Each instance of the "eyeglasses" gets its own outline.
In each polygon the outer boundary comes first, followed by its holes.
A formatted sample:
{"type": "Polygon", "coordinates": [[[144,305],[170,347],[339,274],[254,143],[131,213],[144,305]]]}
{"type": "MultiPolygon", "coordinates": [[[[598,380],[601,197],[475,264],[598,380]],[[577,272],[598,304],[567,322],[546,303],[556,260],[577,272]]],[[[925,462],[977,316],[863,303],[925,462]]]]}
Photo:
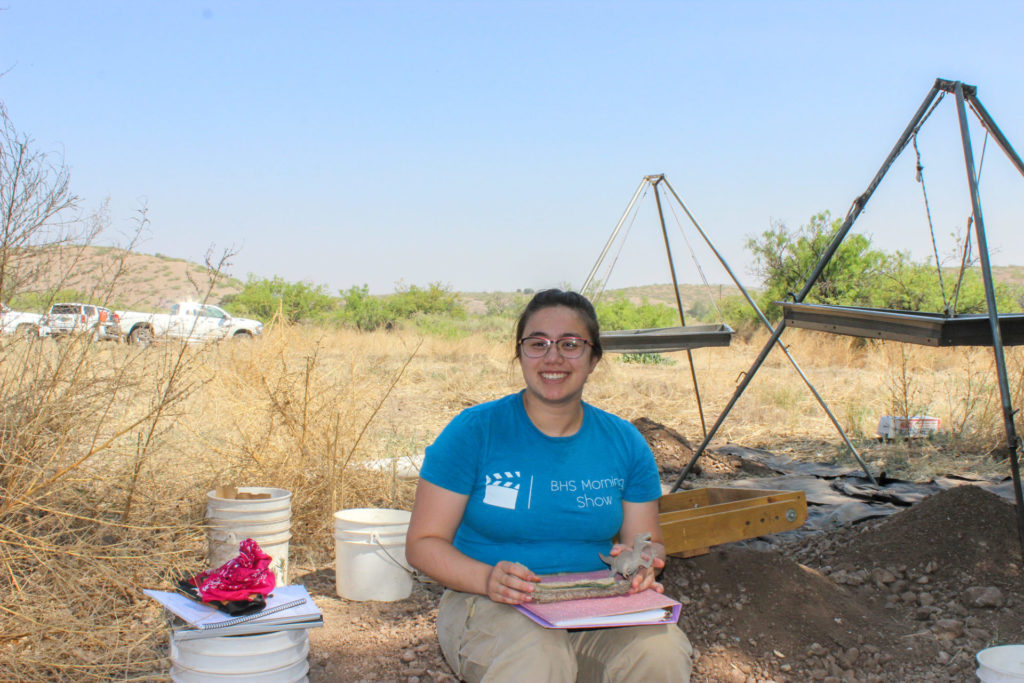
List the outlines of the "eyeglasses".
{"type": "Polygon", "coordinates": [[[562,357],[569,359],[573,359],[581,357],[587,345],[592,343],[584,338],[572,336],[562,337],[556,340],[540,336],[530,336],[520,340],[520,345],[523,352],[527,357],[534,358],[544,357],[553,343],[562,357]]]}

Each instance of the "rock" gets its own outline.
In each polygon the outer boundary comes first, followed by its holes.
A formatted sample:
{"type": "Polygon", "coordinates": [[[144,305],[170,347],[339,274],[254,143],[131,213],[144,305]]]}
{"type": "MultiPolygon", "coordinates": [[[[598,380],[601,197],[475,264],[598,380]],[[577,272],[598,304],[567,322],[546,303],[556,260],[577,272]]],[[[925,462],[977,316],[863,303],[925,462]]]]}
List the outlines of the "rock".
{"type": "Polygon", "coordinates": [[[989,608],[993,608],[1002,606],[1006,602],[1002,592],[999,588],[991,586],[983,587],[969,587],[964,593],[964,600],[970,607],[989,608]]]}
{"type": "Polygon", "coordinates": [[[416,660],[417,656],[416,652],[407,648],[406,650],[402,651],[400,655],[400,660],[406,663],[410,663],[416,660]]]}
{"type": "Polygon", "coordinates": [[[947,608],[949,611],[958,616],[966,616],[968,612],[967,608],[962,604],[956,601],[952,601],[948,604],[947,608]]]}
{"type": "Polygon", "coordinates": [[[871,571],[872,581],[880,588],[891,584],[896,580],[896,576],[889,570],[882,568],[876,568],[871,571]]]}
{"type": "Polygon", "coordinates": [[[866,570],[859,570],[854,572],[848,573],[846,581],[847,585],[856,586],[861,586],[866,582],[868,574],[866,570]]]}
{"type": "Polygon", "coordinates": [[[736,669],[731,669],[722,680],[722,683],[746,683],[747,675],[736,669]]]}
{"type": "Polygon", "coordinates": [[[964,634],[975,641],[986,642],[992,640],[993,634],[988,629],[980,627],[969,627],[964,629],[964,634]]]}
{"type": "Polygon", "coordinates": [[[937,638],[949,641],[961,636],[963,632],[964,625],[962,621],[954,619],[937,619],[931,627],[937,638]]]}
{"type": "Polygon", "coordinates": [[[939,650],[936,660],[939,664],[944,666],[948,664],[951,659],[951,655],[943,650],[939,650]]]}

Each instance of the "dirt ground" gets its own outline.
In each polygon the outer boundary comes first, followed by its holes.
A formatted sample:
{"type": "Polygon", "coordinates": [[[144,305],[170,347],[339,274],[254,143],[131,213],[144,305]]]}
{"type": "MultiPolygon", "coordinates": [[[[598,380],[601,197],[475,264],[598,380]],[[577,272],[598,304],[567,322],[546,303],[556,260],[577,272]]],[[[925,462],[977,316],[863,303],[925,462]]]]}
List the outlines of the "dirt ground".
{"type": "MultiPolygon", "coordinates": [[[[820,534],[788,539],[762,550],[735,543],[713,549],[710,554],[688,559],[670,558],[661,580],[668,593],[685,604],[679,624],[695,647],[693,681],[752,683],[796,681],[974,681],[975,653],[988,646],[1024,641],[1024,577],[1014,507],[999,497],[973,486],[960,486],[934,495],[891,516],[820,534]]],[[[330,681],[423,683],[455,680],[440,652],[433,629],[440,589],[437,585],[416,583],[409,599],[393,602],[353,602],[336,596],[333,567],[298,574],[296,579],[307,586],[324,612],[325,626],[311,632],[310,681],[330,681]]],[[[645,428],[665,475],[679,470],[686,453],[674,452],[645,428]]],[[[723,456],[703,461],[704,477],[717,477],[743,466],[723,456]]],[[[666,439],[679,444],[678,434],[666,439]]]]}

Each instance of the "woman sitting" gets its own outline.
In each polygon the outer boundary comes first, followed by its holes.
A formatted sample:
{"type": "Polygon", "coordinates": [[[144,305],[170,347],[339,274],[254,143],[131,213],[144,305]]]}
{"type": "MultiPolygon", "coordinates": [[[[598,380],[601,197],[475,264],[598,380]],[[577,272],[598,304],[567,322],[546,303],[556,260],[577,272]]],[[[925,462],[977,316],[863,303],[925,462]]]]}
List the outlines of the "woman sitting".
{"type": "Polygon", "coordinates": [[[630,544],[638,534],[651,534],[654,565],[633,575],[631,592],[662,588],[655,575],[666,563],[658,519],[658,501],[661,491],[656,463],[644,438],[627,421],[582,402],[584,385],[602,356],[597,317],[589,300],[574,292],[547,290],[536,293],[517,320],[515,352],[526,386],[521,392],[467,409],[453,419],[426,451],[407,537],[406,556],[409,563],[446,587],[437,614],[438,640],[448,664],[463,681],[554,682],[591,681],[688,682],[692,649],[684,633],[674,624],[571,630],[543,629],[512,606],[530,601],[540,574],[590,571],[606,568],[599,554],[618,555],[629,547],[612,543],[615,536],[630,544]]]}

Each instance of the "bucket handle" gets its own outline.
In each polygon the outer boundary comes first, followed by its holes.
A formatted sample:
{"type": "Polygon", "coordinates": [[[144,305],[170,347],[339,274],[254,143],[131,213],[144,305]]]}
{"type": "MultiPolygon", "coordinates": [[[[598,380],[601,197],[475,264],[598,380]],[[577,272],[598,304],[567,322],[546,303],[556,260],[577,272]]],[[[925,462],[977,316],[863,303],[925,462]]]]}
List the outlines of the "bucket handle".
{"type": "Polygon", "coordinates": [[[375,529],[370,532],[370,542],[376,544],[385,554],[392,563],[407,573],[414,579],[419,580],[419,572],[411,570],[404,564],[396,559],[382,542],[378,530],[375,529]]]}

